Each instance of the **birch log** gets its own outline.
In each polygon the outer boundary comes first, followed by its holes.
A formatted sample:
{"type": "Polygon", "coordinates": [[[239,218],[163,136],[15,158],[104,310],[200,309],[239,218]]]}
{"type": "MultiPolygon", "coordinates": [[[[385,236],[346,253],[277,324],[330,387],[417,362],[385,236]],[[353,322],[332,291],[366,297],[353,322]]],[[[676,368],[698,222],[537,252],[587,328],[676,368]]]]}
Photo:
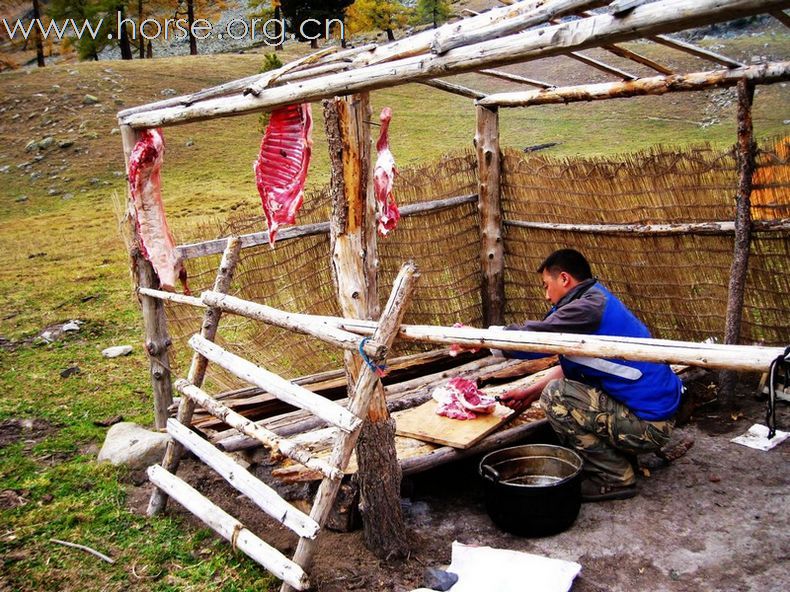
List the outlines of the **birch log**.
{"type": "MultiPolygon", "coordinates": [[[[145,348],[149,357],[150,371],[154,404],[154,419],[156,427],[161,429],[165,427],[168,415],[168,407],[173,403],[169,351],[171,341],[168,333],[163,301],[138,294],[142,311],[145,335],[145,348]]],[[[159,280],[151,264],[143,255],[137,234],[135,218],[130,214],[126,217],[133,245],[130,252],[132,272],[136,288],[158,289],[160,285],[159,280]]],[[[128,126],[122,124],[120,128],[128,179],[130,154],[140,135],[128,126]]]]}
{"type": "Polygon", "coordinates": [[[271,307],[213,291],[206,291],[201,294],[201,301],[209,306],[284,328],[301,333],[311,335],[329,343],[353,352],[358,352],[360,347],[371,357],[382,357],[385,353],[382,346],[372,341],[361,344],[361,338],[357,335],[334,327],[312,323],[305,323],[302,315],[287,312],[271,307]]]}
{"type": "Polygon", "coordinates": [[[442,55],[418,55],[307,80],[296,84],[268,89],[258,97],[238,95],[203,101],[187,107],[175,107],[134,114],[122,118],[122,123],[138,128],[178,124],[205,119],[273,109],[291,103],[316,100],[336,95],[401,85],[411,81],[448,76],[459,73],[564,54],[606,44],[622,42],[647,36],[691,28],[784,8],[790,5],[789,0],[730,0],[724,3],[719,0],[659,0],[637,8],[621,18],[603,14],[527,31],[457,48],[442,55]]]}
{"type": "Polygon", "coordinates": [[[504,251],[500,181],[501,167],[501,157],[499,147],[499,118],[497,110],[478,106],[476,110],[477,114],[477,130],[474,142],[477,154],[478,176],[478,189],[481,233],[480,260],[482,280],[481,292],[482,296],[483,318],[486,325],[502,325],[504,321],[504,251]]]}
{"type": "Polygon", "coordinates": [[[314,520],[281,498],[279,494],[225,454],[217,449],[183,424],[171,418],[166,425],[168,434],[193,453],[202,461],[220,475],[231,485],[246,496],[263,511],[280,523],[286,526],[301,537],[315,538],[320,528],[314,520]]]}
{"type": "MultiPolygon", "coordinates": [[[[238,237],[229,237],[214,282],[214,289],[219,292],[226,292],[230,287],[233,276],[239,260],[241,246],[238,237]]],[[[205,311],[201,326],[201,335],[206,339],[212,342],[215,337],[222,312],[218,309],[210,308],[205,311]]],[[[171,440],[167,445],[162,463],[162,466],[166,471],[176,473],[184,450],[179,443],[171,440]]],[[[207,366],[207,360],[196,352],[192,357],[188,377],[189,382],[199,387],[203,382],[207,366]]],[[[187,426],[191,423],[195,408],[194,403],[191,399],[185,397],[180,401],[176,417],[179,421],[187,426]]],[[[147,512],[150,516],[157,514],[163,510],[167,502],[167,497],[163,491],[155,488],[149,501],[147,512]]]]}
{"type": "MultiPolygon", "coordinates": [[[[751,241],[751,198],[753,176],[755,168],[756,143],[754,139],[752,120],[752,106],[754,95],[754,85],[745,79],[738,82],[738,128],[737,137],[738,187],[736,199],[735,235],[728,293],[724,339],[724,344],[737,344],[740,340],[740,334],[751,241]]],[[[733,372],[723,372],[720,377],[720,400],[727,405],[733,402],[737,378],[733,372]]]]}
{"type": "Polygon", "coordinates": [[[306,590],[310,586],[308,577],[299,565],[291,561],[276,549],[267,544],[246,528],[243,524],[207,499],[192,487],[157,464],[148,469],[148,475],[151,482],[164,491],[216,532],[273,574],[287,583],[295,590],[306,590]]]}
{"type": "Polygon", "coordinates": [[[701,90],[709,88],[736,86],[741,79],[747,79],[760,84],[780,82],[790,79],[790,62],[784,61],[745,67],[734,70],[724,70],[642,78],[634,81],[571,86],[532,91],[501,93],[493,93],[478,101],[478,105],[494,107],[519,107],[548,104],[560,104],[649,95],[659,95],[671,92],[683,92],[701,90]]]}

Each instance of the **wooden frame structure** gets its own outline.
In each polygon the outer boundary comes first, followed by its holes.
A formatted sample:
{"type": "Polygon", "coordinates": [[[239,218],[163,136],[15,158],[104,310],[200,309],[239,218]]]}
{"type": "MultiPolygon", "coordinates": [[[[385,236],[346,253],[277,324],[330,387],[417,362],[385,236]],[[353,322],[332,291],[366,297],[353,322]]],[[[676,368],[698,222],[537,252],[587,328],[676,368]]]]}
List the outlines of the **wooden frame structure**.
{"type": "MultiPolygon", "coordinates": [[[[127,161],[140,130],[270,110],[293,103],[325,99],[328,140],[344,147],[333,165],[333,212],[331,221],[281,229],[279,242],[322,233],[331,234],[333,275],[344,318],[318,317],[280,311],[224,295],[240,249],[268,242],[266,231],[177,247],[184,260],[225,252],[214,289],[198,298],[162,293],[150,264],[133,247],[132,258],[141,299],[154,393],[156,423],[174,437],[161,467],[150,472],[157,487],[149,511],[160,511],[169,495],[190,501],[196,497],[171,477],[185,446],[208,458],[187,427],[198,404],[240,431],[321,473],[324,479],[310,522],[301,517],[296,527],[303,536],[292,565],[277,558],[271,569],[293,589],[305,589],[313,546],[314,523],[321,527],[339,486],[338,471],[346,464],[362,418],[374,422],[388,422],[387,402],[380,385],[348,348],[360,345],[360,335],[374,335],[364,347],[367,355],[380,360],[394,337],[435,344],[464,343],[526,351],[570,353],[678,363],[730,370],[764,370],[783,350],[737,345],[751,231],[787,232],[790,220],[753,223],[749,217],[749,197],[754,166],[754,145],[750,113],[754,86],[790,80],[790,61],[745,64],[667,36],[681,30],[766,13],[790,27],[789,0],[616,0],[503,0],[504,6],[388,44],[343,50],[327,49],[278,69],[187,95],[121,111],[118,116],[127,161]],[[736,221],[672,225],[547,225],[576,232],[664,234],[679,233],[734,233],[735,244],[725,345],[548,334],[392,324],[393,310],[377,323],[377,261],[370,173],[369,91],[415,82],[473,99],[477,109],[476,146],[479,178],[478,193],[403,207],[404,216],[477,202],[481,220],[480,262],[482,315],[487,325],[502,324],[504,308],[504,226],[542,227],[540,222],[503,221],[500,190],[499,109],[642,96],[739,86],[739,184],[736,221]],[[350,398],[349,411],[335,409],[324,417],[325,408],[294,386],[211,344],[223,310],[314,335],[346,350],[346,373],[360,396],[350,398]],[[314,460],[272,432],[234,415],[199,389],[209,360],[286,399],[297,402],[345,430],[330,464],[314,460]],[[166,418],[173,392],[167,352],[169,341],[162,305],[167,299],[206,308],[202,334],[190,340],[195,352],[187,380],[175,383],[183,395],[175,420],[166,418]],[[564,87],[515,75],[499,68],[510,64],[564,55],[614,77],[617,81],[564,87]],[[617,44],[643,38],[716,64],[714,70],[680,73],[617,44]],[[469,71],[538,88],[529,91],[488,94],[441,79],[469,71]],[[658,73],[643,78],[582,53],[596,47],[658,73]]],[[[256,560],[273,556],[241,526],[200,502],[193,509],[256,560]]]]}

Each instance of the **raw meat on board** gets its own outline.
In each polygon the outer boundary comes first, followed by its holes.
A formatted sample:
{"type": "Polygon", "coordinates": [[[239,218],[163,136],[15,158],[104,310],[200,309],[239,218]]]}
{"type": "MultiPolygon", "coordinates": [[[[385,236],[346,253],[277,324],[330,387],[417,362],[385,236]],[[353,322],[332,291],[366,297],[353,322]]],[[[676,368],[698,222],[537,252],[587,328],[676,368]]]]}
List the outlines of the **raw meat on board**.
{"type": "Polygon", "coordinates": [[[176,278],[181,280],[185,293],[189,293],[186,280],[186,271],[176,249],[176,245],[167,223],[161,196],[161,185],[160,172],[163,160],[164,148],[164,139],[160,129],[148,129],[141,132],[140,138],[131,151],[128,168],[128,179],[131,199],[130,212],[133,216],[142,254],[152,265],[158,277],[163,290],[174,291],[176,278]]]}
{"type": "Polygon", "coordinates": [[[374,168],[374,191],[378,208],[378,231],[383,237],[397,226],[400,214],[392,192],[394,177],[397,173],[394,158],[389,147],[388,129],[392,116],[392,108],[384,107],[380,115],[381,126],[379,139],[376,144],[378,155],[374,168]]]}
{"type": "Polygon", "coordinates": [[[309,103],[284,106],[273,111],[261,144],[260,153],[253,166],[258,189],[267,221],[270,245],[274,245],[278,229],[281,224],[294,224],[296,214],[303,202],[304,188],[312,151],[312,123],[311,108],[309,103]]]}
{"type": "Polygon", "coordinates": [[[439,403],[435,413],[455,419],[474,419],[478,414],[485,415],[492,414],[496,407],[496,400],[482,393],[477,387],[475,382],[461,377],[455,377],[443,385],[434,389],[431,397],[439,403]]]}
{"type": "MultiPolygon", "coordinates": [[[[448,352],[451,357],[455,357],[459,355],[462,351],[467,351],[473,354],[478,352],[480,348],[475,348],[465,347],[458,344],[451,344],[448,352]]],[[[467,326],[462,323],[456,322],[453,326],[453,328],[461,328],[467,326]]]]}

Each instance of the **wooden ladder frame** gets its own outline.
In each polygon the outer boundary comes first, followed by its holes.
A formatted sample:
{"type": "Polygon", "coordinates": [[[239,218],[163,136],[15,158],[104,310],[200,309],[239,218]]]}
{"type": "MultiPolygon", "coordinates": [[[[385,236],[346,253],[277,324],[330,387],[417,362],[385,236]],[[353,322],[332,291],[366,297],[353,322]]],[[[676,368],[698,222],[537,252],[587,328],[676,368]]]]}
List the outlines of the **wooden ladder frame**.
{"type": "MultiPolygon", "coordinates": [[[[384,360],[396,335],[419,274],[412,263],[405,264],[396,278],[389,300],[371,338],[367,339],[319,322],[304,324],[297,321],[302,315],[296,315],[226,295],[239,258],[241,243],[237,237],[230,237],[224,252],[210,297],[191,303],[207,306],[200,333],[188,340],[194,351],[187,379],[178,379],[174,385],[182,394],[176,417],[167,420],[167,432],[171,438],[161,464],[148,468],[148,475],[155,488],[149,503],[148,514],[153,515],[163,510],[170,496],[216,532],[284,582],[281,590],[305,590],[311,587],[307,572],[311,567],[317,535],[328,519],[379,379],[373,368],[364,363],[347,408],[312,392],[256,365],[214,343],[221,313],[226,310],[313,335],[352,351],[365,351],[376,364],[384,360]],[[309,411],[337,428],[337,438],[328,461],[313,456],[307,449],[249,420],[215,399],[201,388],[209,361],[214,363],[246,381],[266,390],[283,401],[309,411]],[[190,424],[197,405],[242,433],[257,439],[268,448],[322,474],[323,478],[309,515],[292,506],[275,491],[191,429],[190,424]],[[266,513],[298,535],[299,541],[293,559],[289,559],[249,530],[240,522],[175,475],[185,448],[190,451],[266,513]]],[[[172,299],[148,289],[148,296],[172,299]]]]}

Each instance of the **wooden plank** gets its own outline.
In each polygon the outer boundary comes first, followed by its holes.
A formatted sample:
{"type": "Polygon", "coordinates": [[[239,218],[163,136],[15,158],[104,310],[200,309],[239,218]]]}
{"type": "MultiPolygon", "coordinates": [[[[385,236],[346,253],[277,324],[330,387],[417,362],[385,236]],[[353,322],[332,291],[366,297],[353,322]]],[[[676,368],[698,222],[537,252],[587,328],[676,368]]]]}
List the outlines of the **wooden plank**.
{"type": "Polygon", "coordinates": [[[315,538],[320,528],[314,520],[286,501],[275,491],[233,460],[172,417],[167,423],[167,432],[183,446],[194,453],[198,458],[224,478],[232,486],[240,492],[267,514],[302,537],[315,538]]]}
{"type": "Polygon", "coordinates": [[[399,435],[462,449],[470,447],[509,421],[515,412],[499,403],[492,415],[481,415],[474,419],[464,420],[457,420],[435,414],[438,403],[434,400],[430,400],[415,408],[394,413],[393,417],[396,422],[396,433],[399,435]]]}
{"type": "Polygon", "coordinates": [[[154,465],[147,470],[150,481],[169,495],[221,536],[276,576],[298,590],[306,590],[311,586],[307,575],[299,565],[291,561],[276,549],[270,546],[249,530],[239,521],[214,504],[189,485],[158,465],[154,465]]]}
{"type": "Polygon", "coordinates": [[[360,419],[352,413],[332,402],[304,388],[294,384],[277,375],[262,368],[228,351],[198,335],[194,335],[188,342],[190,346],[209,360],[224,368],[238,377],[261,388],[265,389],[284,401],[299,408],[306,409],[346,432],[351,432],[357,429],[361,423],[360,419]]]}

